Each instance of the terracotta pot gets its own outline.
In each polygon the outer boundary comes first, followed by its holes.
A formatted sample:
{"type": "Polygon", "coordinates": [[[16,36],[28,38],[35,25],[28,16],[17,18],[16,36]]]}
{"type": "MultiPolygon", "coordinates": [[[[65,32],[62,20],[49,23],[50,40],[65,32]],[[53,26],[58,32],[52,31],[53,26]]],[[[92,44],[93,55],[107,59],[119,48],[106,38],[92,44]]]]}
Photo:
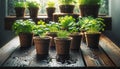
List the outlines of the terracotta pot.
{"type": "Polygon", "coordinates": [[[94,49],[98,48],[99,42],[99,40],[101,33],[97,33],[93,34],[85,33],[86,40],[87,44],[87,46],[94,49]]]}
{"type": "Polygon", "coordinates": [[[60,5],[59,8],[60,8],[60,12],[63,13],[73,13],[74,7],[76,6],[72,5],[60,5]]]}
{"type": "Polygon", "coordinates": [[[73,38],[72,41],[70,48],[72,50],[79,50],[80,48],[81,42],[82,34],[72,34],[69,36],[73,38]]]}
{"type": "Polygon", "coordinates": [[[50,44],[50,47],[55,47],[54,37],[57,37],[57,32],[49,32],[45,35],[52,37],[50,44]]]}
{"type": "Polygon", "coordinates": [[[48,18],[53,18],[53,13],[55,12],[55,8],[53,7],[50,7],[46,8],[48,18]]]}
{"type": "Polygon", "coordinates": [[[29,13],[31,18],[37,18],[39,8],[29,8],[29,13]]]}
{"type": "Polygon", "coordinates": [[[33,45],[33,33],[21,33],[19,34],[20,44],[21,48],[30,47],[33,45]]]}
{"type": "Polygon", "coordinates": [[[34,42],[36,49],[37,56],[38,55],[48,55],[49,53],[49,46],[51,37],[50,39],[50,37],[46,37],[42,38],[38,36],[35,36],[34,38],[34,42]]]}
{"type": "Polygon", "coordinates": [[[54,37],[56,38],[54,38],[55,42],[57,55],[69,55],[69,51],[71,43],[72,38],[70,37],[65,39],[63,38],[54,37]]]}
{"type": "Polygon", "coordinates": [[[16,17],[24,17],[25,15],[25,8],[15,7],[17,8],[13,8],[15,9],[16,17]]]}
{"type": "Polygon", "coordinates": [[[79,5],[80,13],[81,11],[80,15],[83,17],[91,16],[96,18],[97,16],[98,18],[98,14],[100,6],[101,5],[79,5]]]}

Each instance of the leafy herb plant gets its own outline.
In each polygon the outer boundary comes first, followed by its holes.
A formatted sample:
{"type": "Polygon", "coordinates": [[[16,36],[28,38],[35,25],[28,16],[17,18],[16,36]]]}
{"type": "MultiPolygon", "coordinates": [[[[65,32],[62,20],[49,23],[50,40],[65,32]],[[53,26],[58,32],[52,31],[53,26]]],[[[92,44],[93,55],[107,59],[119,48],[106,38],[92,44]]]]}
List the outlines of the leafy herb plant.
{"type": "Polygon", "coordinates": [[[14,5],[14,7],[20,7],[23,8],[21,7],[26,8],[27,4],[26,6],[26,2],[15,2],[14,5]]]}
{"type": "Polygon", "coordinates": [[[47,27],[50,33],[51,32],[58,32],[59,28],[60,30],[59,26],[60,28],[59,23],[54,22],[50,21],[48,25],[47,23],[47,27]]]}
{"type": "Polygon", "coordinates": [[[60,25],[61,29],[66,30],[68,30],[70,22],[71,23],[75,23],[75,19],[71,16],[66,16],[62,17],[59,17],[59,20],[58,20],[61,26],[60,25]]]}
{"type": "Polygon", "coordinates": [[[46,24],[43,20],[38,21],[38,23],[39,24],[35,25],[34,31],[33,31],[35,35],[39,36],[44,37],[46,32],[48,31],[46,24]]]}
{"type": "Polygon", "coordinates": [[[39,8],[40,6],[40,4],[35,1],[30,1],[32,2],[27,2],[28,9],[29,8],[39,8]]]}
{"type": "Polygon", "coordinates": [[[58,38],[67,38],[68,37],[70,33],[69,32],[64,30],[60,30],[57,34],[58,38]]]}
{"type": "Polygon", "coordinates": [[[47,3],[47,7],[54,7],[55,5],[55,4],[54,0],[49,0],[47,3]]]}
{"type": "Polygon", "coordinates": [[[75,3],[75,0],[59,0],[59,3],[63,5],[70,5],[75,3]]]}
{"type": "Polygon", "coordinates": [[[32,33],[35,26],[35,22],[31,20],[16,20],[13,25],[12,28],[13,32],[14,30],[16,34],[23,33],[32,33]]]}
{"type": "Polygon", "coordinates": [[[81,5],[94,5],[102,3],[101,2],[101,0],[78,0],[78,3],[81,5]]]}
{"type": "Polygon", "coordinates": [[[105,24],[103,23],[104,19],[100,18],[94,18],[90,16],[86,17],[84,17],[79,20],[80,25],[81,23],[81,28],[79,28],[83,30],[83,28],[86,32],[91,33],[97,33],[101,31],[104,31],[105,24]]]}

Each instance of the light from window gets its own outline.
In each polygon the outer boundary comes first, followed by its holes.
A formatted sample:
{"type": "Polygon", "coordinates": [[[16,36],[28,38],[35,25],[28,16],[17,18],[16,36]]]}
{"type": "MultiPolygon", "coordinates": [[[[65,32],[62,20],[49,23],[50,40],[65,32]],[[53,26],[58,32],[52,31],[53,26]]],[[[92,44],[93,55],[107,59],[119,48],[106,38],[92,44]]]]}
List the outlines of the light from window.
{"type": "MultiPolygon", "coordinates": [[[[108,7],[108,2],[109,4],[108,0],[102,0],[102,4],[100,10],[99,9],[99,14],[106,15],[108,15],[109,11],[108,13],[109,8],[108,7]]],[[[8,2],[7,1],[8,7],[8,8],[7,12],[8,10],[7,14],[10,15],[15,15],[14,6],[13,8],[13,3],[17,1],[28,1],[26,0],[7,0],[8,2]]],[[[35,1],[39,2],[41,6],[39,10],[39,15],[46,15],[46,2],[49,0],[37,0],[35,1]]],[[[54,0],[56,4],[55,5],[57,14],[59,11],[60,13],[59,8],[58,0],[54,0]]],[[[79,13],[79,11],[80,13],[79,8],[77,4],[74,6],[76,6],[74,10],[74,13],[79,13]]],[[[26,13],[28,16],[29,14],[29,12],[27,8],[26,13]]],[[[29,1],[31,0],[27,0],[29,1]]],[[[36,0],[32,0],[34,1],[36,0]]]]}

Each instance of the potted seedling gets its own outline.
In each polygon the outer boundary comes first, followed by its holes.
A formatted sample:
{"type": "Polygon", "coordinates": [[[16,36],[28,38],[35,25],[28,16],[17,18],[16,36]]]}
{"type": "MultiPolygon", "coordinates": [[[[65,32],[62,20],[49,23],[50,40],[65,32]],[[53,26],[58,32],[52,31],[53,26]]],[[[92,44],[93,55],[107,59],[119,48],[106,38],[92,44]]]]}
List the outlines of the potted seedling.
{"type": "Polygon", "coordinates": [[[87,45],[87,46],[91,48],[96,49],[98,48],[99,40],[101,33],[101,31],[104,31],[105,24],[102,22],[105,21],[101,18],[95,18],[88,16],[90,17],[85,17],[80,20],[85,23],[81,23],[81,29],[84,29],[85,30],[85,34],[87,45]]]}
{"type": "Polygon", "coordinates": [[[19,35],[20,43],[21,48],[24,48],[32,46],[33,41],[32,43],[33,39],[33,31],[35,24],[35,22],[31,20],[16,20],[13,25],[12,27],[13,31],[15,31],[16,34],[19,35]]]}
{"type": "Polygon", "coordinates": [[[60,28],[63,30],[68,30],[69,24],[70,23],[75,21],[75,19],[71,16],[66,16],[68,15],[61,17],[59,17],[58,21],[60,24],[60,28]]]}
{"type": "Polygon", "coordinates": [[[29,1],[31,2],[27,2],[28,7],[30,16],[32,18],[36,18],[37,17],[40,6],[40,4],[35,1],[29,1]]]}
{"type": "Polygon", "coordinates": [[[60,6],[59,4],[60,12],[63,13],[73,13],[74,7],[75,7],[74,2],[75,4],[75,0],[59,0],[60,6]]]}
{"type": "Polygon", "coordinates": [[[49,52],[49,48],[51,37],[47,36],[46,35],[47,30],[46,25],[44,21],[41,20],[37,22],[39,23],[35,26],[34,33],[36,36],[34,36],[33,40],[34,38],[34,44],[36,48],[37,57],[38,56],[42,56],[40,57],[46,56],[44,57],[48,56],[49,52]]]}
{"type": "Polygon", "coordinates": [[[24,2],[15,2],[14,4],[14,8],[16,13],[16,17],[24,17],[25,15],[26,3],[24,2]]]}
{"type": "MultiPolygon", "coordinates": [[[[82,20],[81,22],[81,18],[78,18],[78,22],[77,23],[79,27],[79,29],[82,34],[82,40],[81,38],[82,42],[86,43],[85,34],[85,29],[82,29],[81,26],[83,24],[87,21],[89,20],[85,19],[87,20],[82,20]]],[[[84,18],[83,17],[83,19],[84,19],[84,18]]]]}
{"type": "Polygon", "coordinates": [[[71,37],[73,38],[72,41],[70,48],[72,50],[74,50],[79,51],[81,43],[82,34],[80,32],[80,25],[74,21],[70,23],[69,24],[68,31],[71,33],[70,36],[71,37]]]}
{"type": "Polygon", "coordinates": [[[98,18],[98,14],[100,6],[101,0],[78,0],[80,10],[81,14],[82,17],[91,16],[96,18],[97,16],[98,18]]]}
{"type": "Polygon", "coordinates": [[[47,3],[47,9],[46,7],[47,15],[49,18],[53,18],[53,12],[54,14],[56,7],[55,9],[55,4],[54,0],[49,0],[47,3]]]}
{"type": "Polygon", "coordinates": [[[59,29],[59,23],[54,22],[50,21],[48,25],[47,23],[48,32],[46,34],[47,36],[51,36],[52,38],[51,42],[50,43],[50,47],[55,47],[54,37],[57,37],[57,33],[59,29]]]}
{"type": "Polygon", "coordinates": [[[64,61],[69,59],[70,55],[69,56],[70,51],[69,51],[72,39],[72,37],[69,37],[69,32],[64,30],[59,30],[57,33],[57,37],[54,38],[56,47],[56,51],[58,58],[57,56],[57,61],[64,61]]]}

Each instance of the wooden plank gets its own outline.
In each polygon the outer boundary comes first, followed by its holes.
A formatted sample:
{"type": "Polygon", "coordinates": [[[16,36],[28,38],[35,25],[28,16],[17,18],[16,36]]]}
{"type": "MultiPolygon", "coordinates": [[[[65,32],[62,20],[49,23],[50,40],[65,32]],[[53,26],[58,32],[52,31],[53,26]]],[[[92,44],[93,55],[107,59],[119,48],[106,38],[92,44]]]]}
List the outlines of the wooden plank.
{"type": "Polygon", "coordinates": [[[120,57],[120,48],[116,45],[108,38],[106,36],[102,35],[100,39],[100,43],[98,44],[100,44],[102,48],[113,62],[115,62],[113,63],[117,65],[115,66],[120,66],[120,61],[119,63],[120,57]]]}
{"type": "Polygon", "coordinates": [[[30,55],[33,50],[34,50],[34,46],[33,46],[29,49],[20,49],[20,47],[17,48],[14,52],[9,58],[3,65],[3,67],[9,66],[20,67],[28,67],[30,62],[31,62],[32,59],[31,55],[30,55]]]}
{"type": "Polygon", "coordinates": [[[0,67],[6,60],[14,51],[19,45],[19,39],[20,38],[16,37],[14,38],[0,49],[0,67]]]}
{"type": "Polygon", "coordinates": [[[98,57],[96,57],[100,62],[102,67],[114,67],[115,65],[109,58],[103,51],[101,48],[102,47],[99,47],[99,51],[97,50],[93,50],[93,53],[98,55],[98,57]]]}
{"type": "Polygon", "coordinates": [[[96,50],[90,49],[90,48],[86,46],[87,45],[82,43],[81,48],[84,58],[84,59],[86,63],[87,67],[114,67],[115,66],[112,62],[100,48],[96,50]]]}
{"type": "Polygon", "coordinates": [[[86,47],[86,45],[82,43],[81,45],[81,49],[85,62],[87,66],[96,66],[96,65],[93,59],[90,57],[89,52],[90,51],[88,47],[86,47]],[[88,50],[89,50],[89,51],[88,52],[88,50]]]}

